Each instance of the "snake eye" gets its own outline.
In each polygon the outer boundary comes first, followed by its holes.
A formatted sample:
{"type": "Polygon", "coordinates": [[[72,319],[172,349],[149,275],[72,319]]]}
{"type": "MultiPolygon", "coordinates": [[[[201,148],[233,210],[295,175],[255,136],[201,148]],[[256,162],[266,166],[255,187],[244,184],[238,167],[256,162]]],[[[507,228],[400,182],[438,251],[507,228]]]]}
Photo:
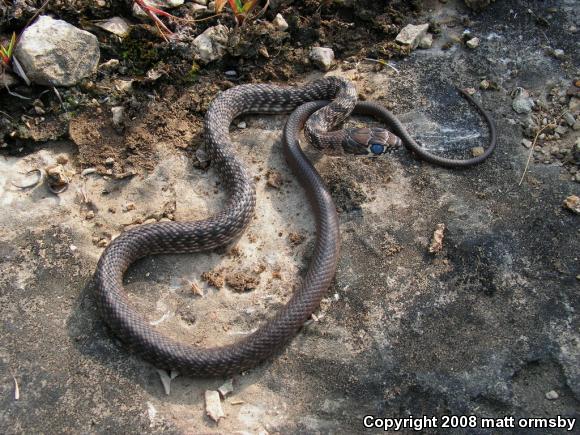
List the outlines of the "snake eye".
{"type": "Polygon", "coordinates": [[[370,150],[373,154],[378,155],[382,154],[384,151],[384,146],[380,144],[373,144],[370,146],[370,150]]]}

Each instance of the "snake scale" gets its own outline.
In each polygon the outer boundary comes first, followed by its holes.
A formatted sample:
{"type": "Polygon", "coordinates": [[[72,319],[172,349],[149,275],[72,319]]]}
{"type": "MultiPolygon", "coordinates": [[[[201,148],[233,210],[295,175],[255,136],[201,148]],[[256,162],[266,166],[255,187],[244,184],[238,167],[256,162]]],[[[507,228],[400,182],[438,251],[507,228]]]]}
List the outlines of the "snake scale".
{"type": "Polygon", "coordinates": [[[429,154],[413,140],[395,116],[379,105],[372,103],[357,103],[355,87],[350,81],[336,77],[326,77],[300,87],[287,87],[257,84],[240,85],[219,94],[209,107],[205,120],[206,145],[213,166],[227,190],[228,198],[220,212],[204,220],[188,222],[164,222],[142,225],[125,232],[111,242],[100,257],[95,274],[97,303],[107,324],[132,350],[158,367],[196,376],[215,376],[237,373],[255,366],[271,356],[289,342],[319,305],[334,276],[338,259],[340,239],[338,219],[333,201],[318,173],[301,151],[298,141],[299,131],[304,127],[306,136],[313,145],[330,154],[380,155],[402,143],[423,159],[446,167],[461,167],[480,163],[492,152],[496,142],[494,124],[485,111],[468,96],[464,95],[482,113],[490,128],[490,144],[482,156],[466,160],[452,160],[429,154]],[[229,136],[229,126],[235,117],[251,113],[287,113],[293,110],[284,129],[285,155],[293,171],[304,188],[314,213],[316,224],[316,240],[314,252],[308,270],[287,304],[273,317],[252,333],[232,344],[213,348],[202,348],[178,342],[163,335],[150,325],[146,318],[131,307],[123,288],[123,276],[128,267],[138,259],[149,255],[201,252],[224,246],[238,237],[253,218],[255,203],[255,191],[252,177],[236,154],[235,147],[229,136]],[[373,116],[386,122],[397,134],[378,128],[331,130],[347,118],[353,111],[373,116]]]}

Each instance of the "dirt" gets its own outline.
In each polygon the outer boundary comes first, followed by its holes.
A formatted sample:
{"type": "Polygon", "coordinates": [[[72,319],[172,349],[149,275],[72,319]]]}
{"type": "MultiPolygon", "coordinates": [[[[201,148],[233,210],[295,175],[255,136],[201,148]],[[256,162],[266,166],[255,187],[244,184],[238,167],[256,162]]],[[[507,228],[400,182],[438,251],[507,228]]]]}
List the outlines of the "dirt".
{"type": "MultiPolygon", "coordinates": [[[[191,39],[219,19],[191,24],[169,23],[183,42],[164,42],[148,22],[137,22],[128,39],[120,40],[96,28],[90,20],[131,13],[124,2],[50,2],[48,11],[99,36],[103,63],[119,58],[119,67],[103,69],[76,87],[55,90],[21,84],[10,89],[28,101],[0,90],[0,331],[0,425],[2,433],[362,433],[365,414],[387,417],[459,415],[580,418],[580,376],[578,215],[563,206],[567,197],[579,196],[577,147],[578,131],[569,125],[555,138],[556,127],[565,127],[558,117],[574,100],[578,76],[577,13],[570,1],[502,1],[475,15],[458,2],[364,2],[279,1],[260,19],[235,30],[223,59],[204,66],[192,62],[191,39]],[[336,277],[320,308],[287,348],[263,365],[233,378],[234,392],[221,401],[226,417],[217,424],[205,415],[204,394],[228,380],[176,377],[167,396],[155,368],[132,354],[105,325],[95,307],[93,273],[102,249],[118,234],[143,222],[199,220],[219,211],[226,195],[203,149],[203,116],[217,92],[245,82],[303,83],[323,75],[307,59],[311,45],[331,46],[338,62],[329,74],[351,78],[363,99],[379,101],[395,112],[424,147],[447,156],[466,157],[489,140],[486,127],[475,110],[455,93],[455,87],[471,88],[498,125],[498,148],[488,162],[464,172],[438,168],[416,159],[403,148],[376,159],[323,156],[307,146],[305,151],[330,189],[341,219],[341,254],[336,277]],[[70,183],[59,196],[49,191],[45,182],[23,190],[11,184],[28,171],[60,164],[70,183]],[[393,42],[403,25],[430,22],[435,37],[433,49],[408,51],[393,42]],[[512,108],[512,93],[524,87],[539,104],[530,115],[517,115],[512,108]],[[280,11],[290,24],[288,32],[276,32],[269,22],[280,11]],[[538,140],[525,175],[530,150],[521,144],[555,121],[538,140]],[[112,124],[112,107],[124,107],[123,123],[112,124]],[[446,226],[433,252],[428,252],[439,224],[446,226]],[[482,40],[475,50],[465,47],[467,33],[482,40]],[[554,49],[564,50],[564,57],[554,57],[554,49]]],[[[130,303],[163,333],[188,344],[211,346],[231,344],[270,318],[288,299],[304,272],[313,250],[315,227],[303,191],[283,160],[281,137],[285,116],[251,116],[232,123],[231,134],[257,186],[257,207],[254,220],[235,245],[211,253],[146,257],[130,268],[125,283],[130,303]]],[[[20,29],[35,12],[31,2],[1,3],[0,37],[20,29]]],[[[349,125],[368,125],[372,121],[358,117],[349,125]]],[[[233,27],[232,17],[224,14],[219,21],[233,27]]],[[[171,12],[184,17],[188,3],[171,12]]],[[[455,433],[476,433],[464,427],[455,433]]]]}

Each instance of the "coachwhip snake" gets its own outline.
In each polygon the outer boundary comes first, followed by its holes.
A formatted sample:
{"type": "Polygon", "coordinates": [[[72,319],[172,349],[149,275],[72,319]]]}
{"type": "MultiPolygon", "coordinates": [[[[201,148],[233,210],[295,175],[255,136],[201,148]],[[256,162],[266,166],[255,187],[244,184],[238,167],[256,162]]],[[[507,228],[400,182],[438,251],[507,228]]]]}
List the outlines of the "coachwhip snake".
{"type": "Polygon", "coordinates": [[[374,128],[330,131],[353,111],[374,116],[388,123],[402,139],[403,143],[422,158],[439,165],[450,167],[469,166],[483,161],[495,148],[495,129],[492,121],[479,105],[466,95],[484,116],[490,128],[490,145],[481,157],[460,161],[450,160],[430,154],[413,141],[399,121],[385,109],[373,103],[356,103],[356,90],[350,81],[334,77],[327,77],[299,87],[285,87],[269,85],[241,85],[221,93],[211,104],[206,115],[205,128],[207,147],[212,163],[228,192],[228,200],[221,211],[205,220],[190,222],[165,222],[143,225],[125,232],[111,242],[100,258],[95,275],[97,302],[105,320],[130,348],[159,368],[178,370],[182,373],[199,376],[232,374],[253,367],[287,344],[319,305],[334,275],[339,254],[339,225],[334,204],[319,175],[302,152],[298,143],[298,133],[305,124],[305,135],[313,144],[329,153],[382,154],[402,141],[387,130],[374,128]],[[201,252],[222,246],[236,239],[249,223],[254,213],[255,191],[251,176],[235,153],[235,146],[229,138],[229,126],[235,117],[249,113],[286,113],[298,107],[289,118],[284,131],[285,153],[291,167],[305,189],[315,215],[317,232],[315,250],[306,274],[288,302],[276,315],[251,334],[232,344],[213,348],[203,348],[180,343],[161,334],[131,307],[123,289],[123,276],[128,267],[138,259],[150,255],[201,252]]]}

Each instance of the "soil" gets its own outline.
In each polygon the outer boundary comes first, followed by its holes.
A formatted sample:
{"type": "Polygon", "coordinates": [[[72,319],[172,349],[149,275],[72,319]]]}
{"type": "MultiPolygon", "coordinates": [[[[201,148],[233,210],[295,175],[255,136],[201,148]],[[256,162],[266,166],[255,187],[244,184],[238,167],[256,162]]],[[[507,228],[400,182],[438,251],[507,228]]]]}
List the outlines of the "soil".
{"type": "MultiPolygon", "coordinates": [[[[192,61],[191,40],[217,22],[235,28],[230,14],[192,24],[168,23],[179,39],[165,43],[150,22],[135,20],[126,2],[50,1],[47,12],[98,35],[103,64],[117,58],[117,68],[101,67],[96,75],[71,88],[48,89],[21,83],[0,94],[0,429],[5,433],[360,433],[365,414],[387,417],[459,415],[580,418],[579,216],[562,206],[567,196],[580,195],[579,134],[560,114],[574,104],[580,72],[577,39],[580,18],[572,1],[501,1],[476,14],[458,2],[276,1],[262,18],[234,29],[224,58],[204,66],[192,61]],[[257,82],[303,83],[323,75],[307,58],[311,45],[333,47],[338,62],[329,73],[353,80],[362,99],[379,101],[398,115],[414,137],[434,152],[456,157],[470,156],[474,147],[487,145],[488,133],[478,114],[454,90],[469,87],[496,121],[499,147],[486,163],[465,171],[447,170],[419,161],[402,148],[382,158],[330,157],[306,147],[307,154],[328,186],[341,217],[341,254],[336,278],[318,311],[286,349],[261,366],[233,378],[234,392],[221,401],[226,417],[215,423],[205,415],[204,392],[218,389],[227,379],[174,378],[167,396],[156,368],[132,354],[105,325],[95,307],[93,273],[102,249],[121,232],[143,222],[202,219],[218,211],[226,196],[203,148],[203,115],[218,92],[239,84],[257,82]],[[393,42],[402,26],[427,22],[435,36],[432,49],[410,51],[393,42]],[[69,188],[57,196],[43,182],[26,189],[16,187],[25,172],[57,165],[69,188]],[[122,15],[134,24],[130,36],[121,40],[95,27],[93,20],[122,15]],[[514,89],[525,88],[537,104],[530,115],[515,113],[512,107],[514,89]],[[291,25],[287,32],[276,31],[270,22],[279,11],[291,25]],[[124,107],[123,123],[114,125],[111,108],[124,107]],[[441,242],[430,252],[435,231],[444,224],[441,242]],[[481,38],[477,49],[465,47],[467,36],[481,38]],[[537,138],[533,155],[521,142],[537,138]]],[[[132,266],[125,278],[129,301],[160,331],[176,339],[201,346],[227,345],[258,327],[286,302],[303,274],[313,251],[315,228],[303,191],[283,160],[281,137],[285,116],[248,116],[234,122],[230,131],[257,185],[256,217],[235,245],[211,253],[148,257],[132,266]]],[[[35,3],[27,1],[0,4],[0,39],[20,30],[35,12],[35,3]]],[[[493,429],[462,429],[455,433],[494,433],[493,429]]],[[[186,17],[190,2],[171,12],[186,17]]],[[[371,119],[355,118],[350,125],[372,124],[371,119]]],[[[509,433],[532,433],[515,427],[509,433]]]]}

